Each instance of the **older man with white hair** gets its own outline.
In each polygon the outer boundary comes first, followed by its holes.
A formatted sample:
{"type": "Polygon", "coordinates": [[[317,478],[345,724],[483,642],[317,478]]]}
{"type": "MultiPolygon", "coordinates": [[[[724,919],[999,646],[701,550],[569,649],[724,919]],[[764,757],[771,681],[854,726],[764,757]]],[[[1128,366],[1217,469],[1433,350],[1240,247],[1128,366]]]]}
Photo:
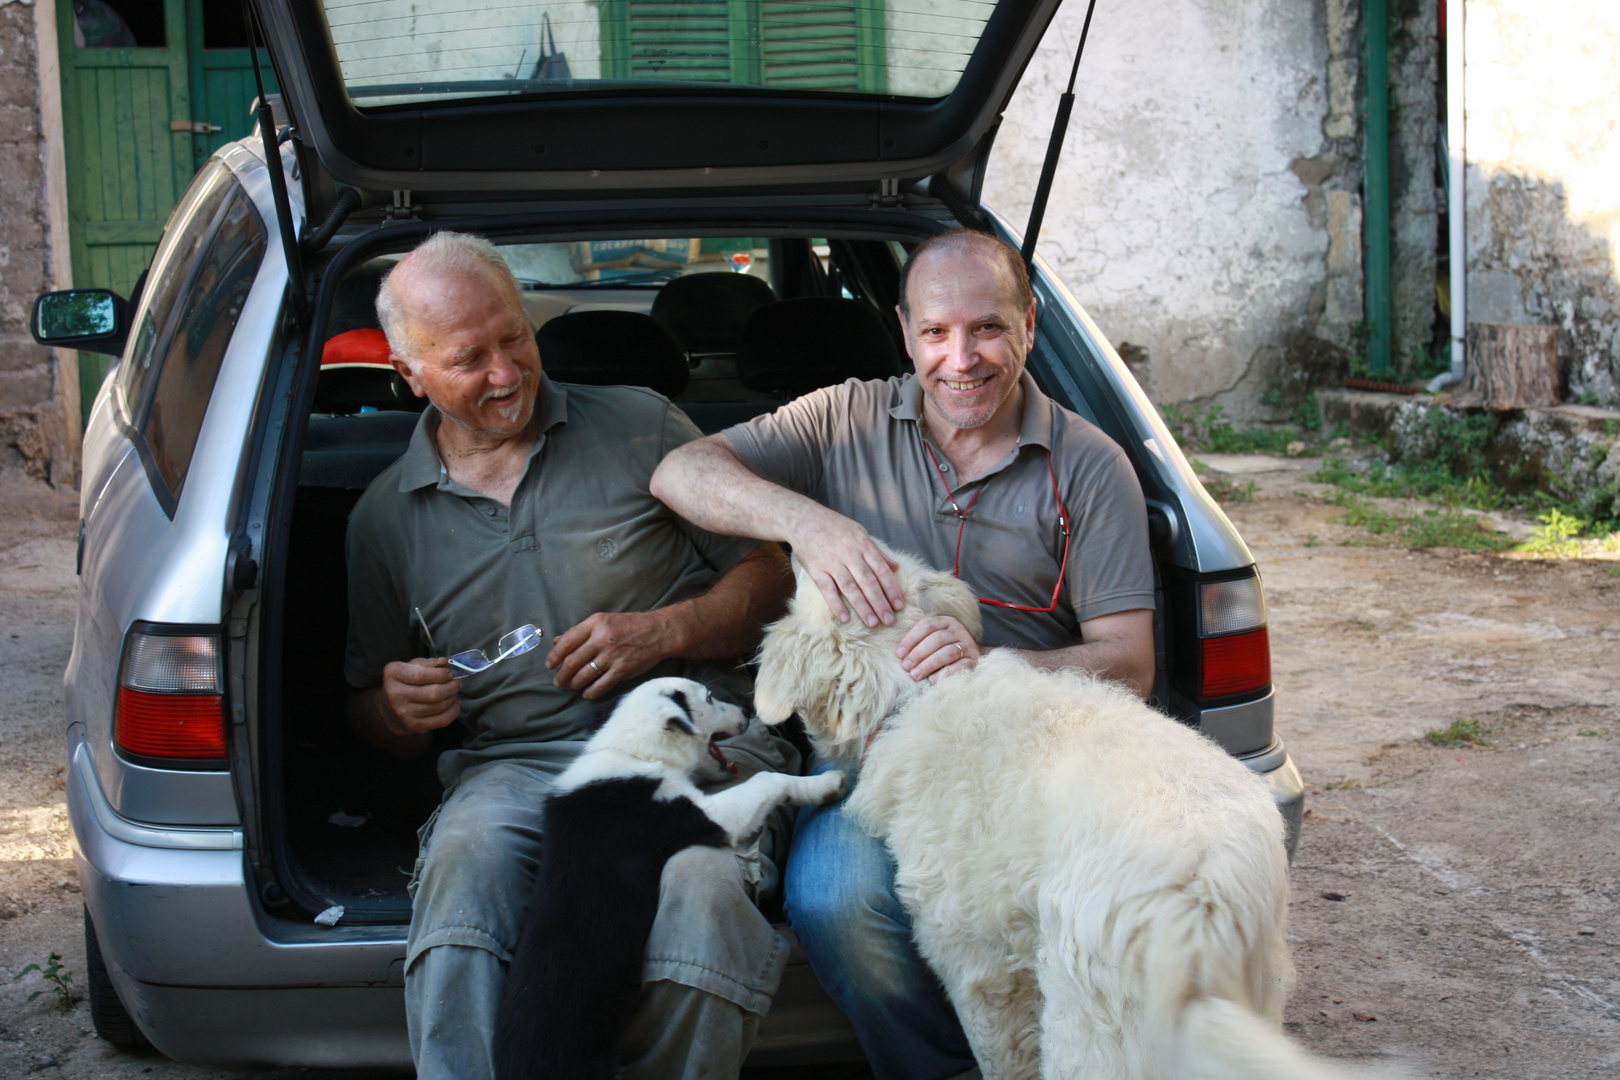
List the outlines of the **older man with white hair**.
{"type": "MultiPolygon", "coordinates": [[[[743,656],[757,643],[761,626],[779,613],[791,584],[776,546],[715,536],[685,522],[648,493],[651,473],[668,450],[700,437],[695,427],[662,396],[639,388],[566,386],[547,380],[514,276],[493,245],[481,238],[440,231],[400,261],[383,282],[377,308],[395,365],[414,393],[430,401],[404,455],[375,480],[354,509],[348,539],[351,626],[345,665],[353,727],[385,752],[406,756],[428,750],[436,731],[460,721],[466,738],[437,761],[445,799],[421,833],[406,965],[406,996],[411,1046],[419,1077],[488,1078],[495,1012],[541,846],[541,801],[593,729],[596,698],[634,679],[677,674],[703,678],[705,663],[743,656]],[[489,659],[453,668],[444,656],[483,649],[489,659]],[[527,626],[552,642],[542,661],[533,630],[497,641],[527,626]]],[[[748,897],[776,883],[769,829],[756,860],[713,848],[693,848],[670,861],[646,960],[641,1004],[624,1048],[626,1077],[735,1076],[779,980],[788,948],[748,897]]],[[[742,774],[799,765],[791,746],[755,727],[730,754],[742,774]]]]}

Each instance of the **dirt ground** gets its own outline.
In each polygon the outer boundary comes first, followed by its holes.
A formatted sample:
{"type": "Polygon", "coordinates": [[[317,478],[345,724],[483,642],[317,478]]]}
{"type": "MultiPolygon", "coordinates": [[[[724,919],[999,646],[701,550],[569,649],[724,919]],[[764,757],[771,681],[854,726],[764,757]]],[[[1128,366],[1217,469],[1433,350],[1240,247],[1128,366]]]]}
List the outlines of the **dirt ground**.
{"type": "MultiPolygon", "coordinates": [[[[1293,880],[1290,929],[1300,976],[1285,1019],[1290,1033],[1319,1054],[1403,1064],[1414,1077],[1591,1078],[1620,1075],[1620,637],[1620,560],[1553,561],[1387,546],[1333,520],[1341,511],[1322,502],[1308,461],[1224,460],[1208,462],[1258,486],[1252,501],[1226,507],[1263,570],[1270,610],[1280,732],[1311,789],[1293,880]],[[1477,720],[1487,745],[1436,746],[1422,736],[1460,720],[1477,720]]],[[[85,976],[80,907],[63,796],[61,676],[73,635],[76,498],[0,472],[0,980],[0,1076],[191,1080],[228,1075],[114,1049],[95,1038],[82,995],[85,976]],[[74,1007],[62,1009],[33,973],[13,985],[8,976],[55,951],[73,978],[74,1007]]],[[[267,1077],[360,1076],[289,1069],[267,1077]]]]}

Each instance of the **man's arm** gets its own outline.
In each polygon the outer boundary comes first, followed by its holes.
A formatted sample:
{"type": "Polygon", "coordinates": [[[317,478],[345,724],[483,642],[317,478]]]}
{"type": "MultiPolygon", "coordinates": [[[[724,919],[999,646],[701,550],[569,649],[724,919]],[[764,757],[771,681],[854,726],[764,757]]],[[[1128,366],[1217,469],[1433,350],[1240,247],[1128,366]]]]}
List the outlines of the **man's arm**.
{"type": "Polygon", "coordinates": [[[893,612],[903,607],[904,597],[894,573],[894,566],[860,524],[798,493],[758,477],[740,458],[729,438],[720,433],[671,450],[652,475],[650,492],[692,523],[715,533],[786,542],[823,594],[835,618],[846,622],[852,611],[869,626],[893,623],[893,612]]]}
{"type": "Polygon", "coordinates": [[[666,658],[721,659],[747,654],[759,643],[764,625],[782,616],[794,582],[785,556],[775,543],[763,543],[740,562],[725,572],[704,595],[649,612],[596,613],[561,635],[546,657],[546,668],[555,670],[554,682],[559,686],[583,692],[586,699],[600,699],[618,682],[642,674],[666,658]]]}
{"type": "MultiPolygon", "coordinates": [[[[1035,666],[1051,670],[1080,669],[1129,685],[1146,701],[1151,694],[1156,669],[1152,609],[1135,609],[1097,617],[1079,624],[1084,643],[1052,650],[1012,649],[1035,666]]],[[[927,678],[936,684],[943,676],[970,669],[989,649],[979,646],[959,620],[946,616],[931,616],[919,621],[897,647],[904,668],[916,679],[927,678]]]]}

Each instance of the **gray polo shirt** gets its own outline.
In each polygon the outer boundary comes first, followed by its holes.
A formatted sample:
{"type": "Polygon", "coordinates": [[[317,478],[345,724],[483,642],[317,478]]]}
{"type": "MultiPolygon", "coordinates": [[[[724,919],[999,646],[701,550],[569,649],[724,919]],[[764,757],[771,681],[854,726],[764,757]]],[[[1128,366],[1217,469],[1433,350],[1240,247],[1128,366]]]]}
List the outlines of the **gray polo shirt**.
{"type": "MultiPolygon", "coordinates": [[[[595,709],[576,692],[557,688],[542,661],[557,636],[595,612],[646,611],[701,594],[756,546],[755,541],[714,536],[681,519],[648,492],[649,477],[666,452],[701,435],[686,416],[652,391],[629,387],[561,386],[541,376],[539,433],[509,508],[451,480],[437,455],[433,434],[443,417],[432,407],[425,411],[405,454],[370,485],[351,515],[347,543],[350,621],[344,676],[356,689],[378,686],[387,662],[480,648],[492,656],[501,635],[529,622],[545,631],[537,649],[462,680],[462,719],[471,733],[454,773],[483,756],[527,756],[567,763],[592,727],[595,709]],[[411,619],[418,606],[438,648],[432,652],[411,619]]],[[[698,675],[700,666],[669,660],[644,676],[698,675]]]]}
{"type": "Polygon", "coordinates": [[[930,443],[943,477],[929,456],[921,423],[923,392],[915,377],[849,382],[808,394],[771,413],[725,431],[744,462],[759,475],[805,495],[861,523],[875,537],[947,572],[956,564],[959,520],[944,486],[948,479],[958,507],[977,497],[961,535],[959,575],[980,597],[1040,608],[1051,603],[1064,547],[1052,475],[1070,519],[1072,535],[1066,572],[1055,610],[1041,614],[980,603],[985,643],[1051,650],[1080,642],[1079,623],[1108,614],[1156,605],[1145,505],[1136,476],[1120,447],[1093,425],[1042,394],[1026,371],[1020,378],[1026,401],[1016,449],[983,476],[958,488],[947,457],[930,443]]]}

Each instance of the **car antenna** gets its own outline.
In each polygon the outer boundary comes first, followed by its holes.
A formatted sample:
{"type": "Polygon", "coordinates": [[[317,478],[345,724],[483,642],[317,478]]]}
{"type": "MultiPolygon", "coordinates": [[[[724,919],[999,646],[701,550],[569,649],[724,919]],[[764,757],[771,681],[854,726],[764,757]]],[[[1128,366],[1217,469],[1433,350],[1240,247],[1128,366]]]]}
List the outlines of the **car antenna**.
{"type": "Polygon", "coordinates": [[[1061,98],[1035,195],[1021,253],[1026,266],[1032,270],[1035,247],[1046,208],[1075,98],[1074,91],[1078,69],[1088,35],[1096,0],[1090,0],[1084,22],[1067,89],[1061,98]]]}
{"type": "Polygon", "coordinates": [[[242,12],[258,96],[256,108],[258,125],[261,131],[280,235],[290,278],[290,290],[296,315],[301,324],[308,324],[308,300],[304,288],[301,249],[297,237],[281,161],[279,141],[274,124],[273,107],[267,98],[258,55],[256,10],[250,0],[242,0],[242,12]]]}

